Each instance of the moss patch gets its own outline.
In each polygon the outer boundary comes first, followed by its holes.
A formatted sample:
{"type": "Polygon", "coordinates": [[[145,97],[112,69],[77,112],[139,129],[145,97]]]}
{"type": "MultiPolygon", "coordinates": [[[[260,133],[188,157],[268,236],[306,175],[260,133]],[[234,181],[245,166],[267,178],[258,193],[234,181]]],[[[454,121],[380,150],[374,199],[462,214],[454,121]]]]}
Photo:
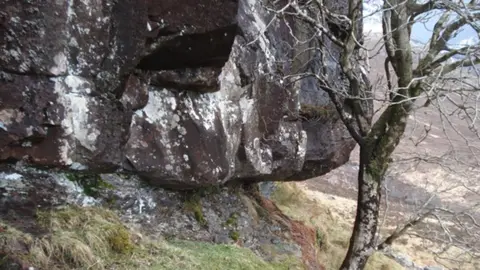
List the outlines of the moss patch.
{"type": "Polygon", "coordinates": [[[109,189],[113,189],[115,187],[102,179],[100,175],[96,174],[89,174],[76,172],[74,173],[66,173],[65,175],[67,179],[80,185],[84,189],[84,193],[89,196],[94,197],[98,197],[103,190],[109,189]]]}
{"type": "Polygon", "coordinates": [[[186,200],[184,204],[184,209],[189,212],[193,213],[195,220],[202,226],[208,226],[208,222],[207,221],[204,217],[201,202],[201,197],[197,194],[190,194],[186,200]]]}
{"type": "Polygon", "coordinates": [[[319,228],[317,228],[316,231],[316,242],[318,246],[320,249],[324,247],[325,245],[326,240],[326,236],[324,232],[319,228]]]}
{"type": "Polygon", "coordinates": [[[229,234],[230,238],[235,241],[238,241],[240,237],[240,235],[238,231],[231,231],[229,234]]]}
{"type": "Polygon", "coordinates": [[[238,214],[236,213],[232,213],[226,221],[225,220],[224,226],[237,226],[238,218],[238,214]]]}

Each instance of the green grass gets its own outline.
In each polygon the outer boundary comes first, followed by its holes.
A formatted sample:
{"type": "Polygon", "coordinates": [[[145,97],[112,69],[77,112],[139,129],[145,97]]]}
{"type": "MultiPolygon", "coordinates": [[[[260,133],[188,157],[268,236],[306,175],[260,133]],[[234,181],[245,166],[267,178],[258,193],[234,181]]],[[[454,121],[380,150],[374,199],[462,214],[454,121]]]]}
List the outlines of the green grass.
{"type": "Polygon", "coordinates": [[[181,241],[176,241],[164,246],[163,250],[169,256],[162,256],[160,259],[151,269],[170,269],[199,270],[221,270],[225,269],[240,270],[255,270],[260,269],[265,270],[298,269],[302,269],[299,265],[298,261],[292,259],[277,263],[267,263],[254,254],[251,250],[230,245],[213,245],[205,243],[181,241]]]}
{"type": "MultiPolygon", "coordinates": [[[[14,256],[29,265],[42,269],[100,269],[149,269],[153,270],[160,269],[184,270],[195,269],[225,269],[225,265],[234,270],[263,269],[269,270],[294,269],[302,269],[298,260],[288,258],[280,262],[270,263],[263,260],[254,254],[251,250],[231,245],[216,245],[207,243],[188,241],[167,241],[163,239],[150,239],[130,230],[122,224],[118,217],[112,212],[102,208],[90,207],[86,208],[74,207],[69,207],[53,211],[39,211],[37,220],[38,224],[47,229],[49,233],[37,237],[20,231],[0,222],[0,254],[4,253],[14,256]],[[24,246],[24,254],[19,254],[15,247],[24,246]]],[[[0,269],[2,261],[0,257],[0,269]]]]}

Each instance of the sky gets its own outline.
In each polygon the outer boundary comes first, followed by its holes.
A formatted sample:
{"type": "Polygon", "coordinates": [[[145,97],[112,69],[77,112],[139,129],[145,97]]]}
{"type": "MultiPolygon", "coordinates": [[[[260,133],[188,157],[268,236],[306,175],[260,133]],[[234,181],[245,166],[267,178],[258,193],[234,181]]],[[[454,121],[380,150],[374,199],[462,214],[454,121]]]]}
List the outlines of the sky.
{"type": "MultiPolygon", "coordinates": [[[[372,16],[364,18],[364,31],[367,32],[382,33],[381,18],[381,13],[375,12],[383,1],[379,0],[372,0],[370,1],[365,1],[364,8],[364,16],[374,13],[376,13],[372,16]]],[[[437,11],[436,13],[429,14],[429,19],[422,23],[417,23],[413,26],[412,31],[412,40],[416,42],[422,43],[426,43],[431,35],[431,32],[435,23],[437,22],[441,14],[437,11]]],[[[448,43],[453,46],[466,45],[471,45],[479,42],[479,38],[475,31],[469,25],[459,31],[458,35],[448,43]]]]}

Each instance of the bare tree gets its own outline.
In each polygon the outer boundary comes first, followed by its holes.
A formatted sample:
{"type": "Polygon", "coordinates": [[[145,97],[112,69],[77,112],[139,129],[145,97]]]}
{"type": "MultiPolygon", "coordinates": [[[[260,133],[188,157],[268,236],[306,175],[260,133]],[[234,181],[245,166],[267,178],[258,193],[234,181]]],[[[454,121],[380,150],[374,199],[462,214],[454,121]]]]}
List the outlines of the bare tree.
{"type": "MultiPolygon", "coordinates": [[[[327,92],[339,115],[350,134],[360,147],[358,180],[358,193],[356,217],[348,251],[340,269],[363,269],[369,257],[377,248],[376,239],[383,182],[394,152],[405,132],[409,117],[421,106],[435,106],[440,116],[444,118],[444,129],[451,128],[459,133],[448,116],[455,115],[467,122],[470,131],[478,138],[479,90],[478,81],[467,80],[459,71],[468,70],[479,78],[476,65],[480,63],[480,44],[471,44],[452,47],[449,42],[465,27],[470,27],[480,34],[480,7],[476,0],[466,1],[431,0],[427,1],[403,0],[384,0],[381,8],[383,33],[381,48],[386,54],[384,65],[384,72],[387,83],[387,91],[379,97],[365,79],[368,68],[362,67],[361,51],[367,51],[363,44],[363,34],[362,23],[363,17],[370,15],[362,12],[363,0],[349,0],[344,13],[339,13],[330,8],[333,1],[317,0],[288,0],[284,1],[270,1],[266,8],[275,14],[277,19],[284,19],[289,26],[288,18],[294,18],[310,31],[291,31],[297,42],[296,47],[299,55],[308,51],[316,51],[322,59],[323,69],[319,72],[304,70],[282,77],[285,82],[292,82],[307,77],[314,77],[321,88],[327,92]],[[415,59],[411,43],[412,26],[435,11],[441,12],[432,30],[426,50],[415,59]],[[344,80],[335,79],[326,64],[336,58],[330,56],[332,46],[341,52],[338,63],[344,80]],[[378,112],[378,116],[371,122],[372,111],[368,107],[371,100],[379,101],[385,105],[378,112]]],[[[417,219],[386,240],[381,247],[394,240],[395,236],[422,220],[425,215],[421,214],[417,219]]],[[[474,146],[468,145],[473,158],[476,159],[479,153],[474,146]]],[[[462,135],[466,142],[472,140],[462,135]]],[[[304,57],[298,58],[308,61],[313,61],[304,57]]],[[[427,214],[435,214],[430,209],[427,214]]]]}
{"type": "MultiPolygon", "coordinates": [[[[385,204],[381,225],[379,229],[383,229],[383,235],[388,235],[378,244],[377,249],[389,255],[393,255],[389,248],[396,240],[402,237],[406,240],[408,238],[419,239],[423,241],[413,241],[416,246],[428,251],[438,263],[449,269],[477,269],[480,265],[480,215],[480,183],[478,183],[478,175],[479,171],[475,168],[467,169],[461,164],[446,164],[449,160],[440,160],[434,156],[426,156],[416,155],[414,159],[408,158],[404,160],[394,160],[389,169],[389,174],[394,174],[387,177],[384,183],[385,194],[384,198],[385,204]],[[416,186],[422,188],[414,189],[409,189],[408,199],[400,200],[396,197],[391,199],[391,195],[400,192],[392,190],[394,185],[402,183],[394,178],[408,178],[409,171],[413,172],[416,186]],[[425,171],[426,167],[431,173],[429,177],[415,170],[425,171]],[[390,216],[390,212],[407,214],[406,216],[397,214],[390,216]],[[396,228],[392,231],[386,227],[396,225],[396,228]],[[477,182],[471,181],[477,178],[477,182]]],[[[425,140],[423,135],[420,139],[425,140]]]]}

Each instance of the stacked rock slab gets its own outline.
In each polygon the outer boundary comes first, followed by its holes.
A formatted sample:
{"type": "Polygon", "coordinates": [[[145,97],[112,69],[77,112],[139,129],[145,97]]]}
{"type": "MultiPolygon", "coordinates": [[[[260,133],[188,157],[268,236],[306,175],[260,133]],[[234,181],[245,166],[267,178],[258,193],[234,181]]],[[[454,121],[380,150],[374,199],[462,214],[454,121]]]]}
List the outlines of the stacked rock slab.
{"type": "MultiPolygon", "coordinates": [[[[273,15],[264,10],[262,1],[246,0],[160,0],[32,1],[0,0],[0,162],[22,161],[30,165],[103,173],[123,171],[137,174],[156,185],[186,188],[221,184],[231,181],[301,180],[324,174],[347,161],[354,143],[334,112],[312,120],[298,115],[302,106],[318,107],[335,112],[327,96],[311,79],[288,85],[281,78],[281,74],[292,74],[299,65],[294,56],[297,49],[291,31],[302,30],[303,24],[291,19],[272,21],[273,15]]],[[[302,66],[316,72],[321,68],[317,61],[302,66]]],[[[330,49],[334,56],[340,56],[333,44],[330,49]]],[[[338,72],[338,66],[330,65],[333,72],[338,72]]]]}

